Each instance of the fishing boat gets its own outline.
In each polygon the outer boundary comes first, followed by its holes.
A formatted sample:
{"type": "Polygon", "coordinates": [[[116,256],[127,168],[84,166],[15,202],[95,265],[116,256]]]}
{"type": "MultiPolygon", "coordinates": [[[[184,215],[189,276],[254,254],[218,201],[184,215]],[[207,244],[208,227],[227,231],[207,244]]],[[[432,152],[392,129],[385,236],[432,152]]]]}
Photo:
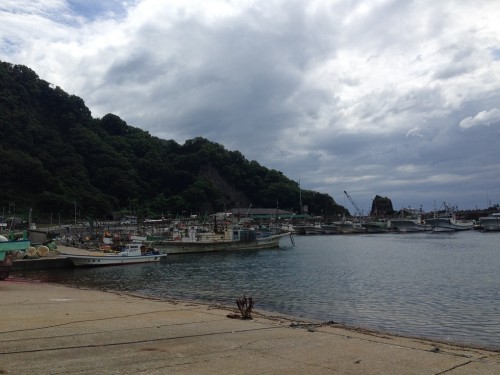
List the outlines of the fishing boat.
{"type": "Polygon", "coordinates": [[[479,219],[480,225],[482,230],[487,231],[500,231],[500,213],[494,213],[490,215],[485,217],[480,217],[479,219]]]}
{"type": "Polygon", "coordinates": [[[324,230],[325,234],[341,234],[341,233],[338,226],[332,223],[328,224],[322,224],[321,227],[324,230]]]}
{"type": "Polygon", "coordinates": [[[364,230],[368,233],[384,233],[388,231],[388,222],[386,221],[367,221],[369,222],[365,222],[361,223],[361,226],[366,229],[364,230]]]}
{"type": "Polygon", "coordinates": [[[410,207],[406,209],[401,209],[398,214],[400,216],[398,217],[391,218],[388,227],[399,232],[424,232],[432,230],[432,227],[422,220],[421,210],[420,212],[415,209],[410,207]]]}
{"type": "Polygon", "coordinates": [[[298,234],[301,235],[309,235],[326,234],[327,230],[326,229],[323,225],[297,225],[293,226],[294,231],[298,234]]]}
{"type": "Polygon", "coordinates": [[[12,266],[12,252],[26,250],[30,245],[30,240],[25,238],[17,240],[10,240],[0,234],[0,280],[5,280],[9,276],[10,270],[12,266]]]}
{"type": "Polygon", "coordinates": [[[421,232],[433,230],[431,226],[424,223],[419,219],[391,219],[390,222],[391,228],[392,228],[399,232],[421,232]]]}
{"type": "Polygon", "coordinates": [[[343,221],[334,222],[332,223],[338,227],[338,229],[339,233],[344,234],[353,234],[366,233],[366,228],[362,227],[360,223],[354,222],[347,220],[341,220],[343,221]]]}
{"type": "Polygon", "coordinates": [[[474,228],[474,221],[465,221],[459,220],[454,216],[444,216],[442,217],[430,218],[426,220],[429,225],[431,225],[433,232],[447,232],[458,231],[469,230],[474,228]]]}
{"type": "Polygon", "coordinates": [[[30,240],[26,239],[13,240],[9,240],[5,237],[0,235],[0,260],[3,260],[6,252],[12,251],[16,251],[25,250],[30,246],[30,240]]]}
{"type": "Polygon", "coordinates": [[[434,217],[426,220],[427,224],[431,225],[433,232],[447,232],[469,230],[474,228],[475,222],[472,220],[461,220],[457,218],[455,213],[453,209],[443,202],[445,209],[444,213],[436,213],[434,217]]]}
{"type": "Polygon", "coordinates": [[[268,232],[262,233],[256,228],[248,227],[243,227],[237,224],[227,224],[219,230],[207,231],[208,230],[201,231],[198,227],[194,226],[187,228],[187,235],[183,237],[177,236],[170,240],[163,240],[155,241],[151,244],[166,254],[193,253],[224,251],[247,250],[256,249],[264,249],[279,248],[281,239],[289,236],[293,245],[293,238],[291,233],[287,232],[272,234],[268,232]]]}
{"type": "Polygon", "coordinates": [[[141,243],[132,242],[124,246],[120,252],[114,254],[110,254],[101,252],[91,252],[87,255],[60,254],[64,257],[68,259],[76,266],[104,266],[119,265],[154,262],[158,262],[168,254],[161,254],[157,249],[147,249],[146,246],[141,243]]]}

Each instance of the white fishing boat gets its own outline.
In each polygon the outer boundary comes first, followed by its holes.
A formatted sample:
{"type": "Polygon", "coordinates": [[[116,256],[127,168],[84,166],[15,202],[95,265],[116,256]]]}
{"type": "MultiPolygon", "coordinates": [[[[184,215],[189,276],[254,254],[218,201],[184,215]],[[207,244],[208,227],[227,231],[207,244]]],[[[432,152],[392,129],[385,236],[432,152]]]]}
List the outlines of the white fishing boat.
{"type": "Polygon", "coordinates": [[[324,230],[325,234],[341,234],[341,233],[338,226],[334,224],[322,224],[321,227],[324,230]]]}
{"type": "Polygon", "coordinates": [[[353,234],[366,233],[366,228],[362,227],[360,223],[356,223],[348,220],[341,220],[343,221],[334,222],[332,223],[338,227],[338,232],[342,234],[353,234]]]}
{"type": "Polygon", "coordinates": [[[187,229],[187,236],[183,237],[176,237],[172,240],[153,241],[153,246],[168,254],[191,253],[222,251],[249,250],[254,249],[264,249],[279,248],[282,237],[290,237],[293,245],[293,238],[290,232],[274,234],[267,233],[263,234],[254,228],[245,228],[235,224],[227,224],[218,231],[199,231],[197,227],[192,226],[187,229]]]}
{"type": "Polygon", "coordinates": [[[91,252],[87,255],[60,254],[70,260],[75,266],[103,266],[120,265],[140,263],[158,262],[168,254],[162,254],[154,249],[148,249],[141,243],[129,243],[119,252],[115,254],[110,254],[99,252],[91,252]]]}
{"type": "Polygon", "coordinates": [[[429,225],[428,225],[417,219],[390,219],[391,228],[392,228],[399,232],[418,232],[429,231],[433,228],[429,225]]]}
{"type": "Polygon", "coordinates": [[[494,213],[490,215],[485,217],[480,217],[479,219],[480,225],[482,230],[487,231],[500,231],[500,213],[494,213]]]}
{"type": "Polygon", "coordinates": [[[436,213],[434,218],[429,218],[426,220],[427,224],[431,225],[433,232],[447,232],[469,230],[474,228],[475,222],[472,220],[461,220],[457,218],[455,213],[452,208],[447,205],[443,202],[445,209],[444,213],[440,214],[436,213]]]}
{"type": "Polygon", "coordinates": [[[473,229],[475,224],[474,221],[465,221],[459,220],[453,216],[448,217],[444,217],[430,218],[426,220],[429,225],[431,225],[433,232],[447,232],[468,230],[473,229]]]}
{"type": "Polygon", "coordinates": [[[386,221],[371,221],[367,222],[364,222],[360,225],[364,228],[367,233],[384,233],[388,231],[388,222],[386,221]]]}
{"type": "Polygon", "coordinates": [[[411,208],[405,209],[402,208],[399,212],[399,217],[391,218],[388,227],[399,232],[424,232],[432,230],[432,227],[422,220],[421,211],[416,211],[418,210],[411,208]]]}
{"type": "Polygon", "coordinates": [[[316,225],[297,225],[293,226],[295,234],[296,233],[302,235],[309,235],[326,234],[326,230],[324,226],[318,224],[316,225]]]}

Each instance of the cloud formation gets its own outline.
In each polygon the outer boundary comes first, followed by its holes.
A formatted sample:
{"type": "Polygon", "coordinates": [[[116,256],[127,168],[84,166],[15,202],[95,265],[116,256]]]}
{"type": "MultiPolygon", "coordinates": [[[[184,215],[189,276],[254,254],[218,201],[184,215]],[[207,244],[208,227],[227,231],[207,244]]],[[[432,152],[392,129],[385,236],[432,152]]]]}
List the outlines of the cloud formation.
{"type": "Polygon", "coordinates": [[[475,126],[484,125],[488,126],[494,124],[500,125],[500,110],[496,108],[486,111],[482,111],[478,113],[478,114],[474,116],[470,116],[464,119],[460,123],[460,127],[467,129],[475,126]]]}
{"type": "Polygon", "coordinates": [[[345,189],[366,212],[376,194],[392,198],[395,207],[412,206],[430,209],[444,201],[464,209],[500,202],[498,134],[500,90],[500,7],[488,0],[469,2],[438,1],[360,0],[350,2],[322,0],[206,0],[139,1],[7,0],[0,5],[0,60],[29,66],[42,78],[83,99],[96,117],[115,112],[131,125],[140,127],[159,137],[183,142],[198,135],[241,152],[249,159],[279,170],[305,187],[330,194],[339,203],[351,208],[343,193],[345,189]]]}

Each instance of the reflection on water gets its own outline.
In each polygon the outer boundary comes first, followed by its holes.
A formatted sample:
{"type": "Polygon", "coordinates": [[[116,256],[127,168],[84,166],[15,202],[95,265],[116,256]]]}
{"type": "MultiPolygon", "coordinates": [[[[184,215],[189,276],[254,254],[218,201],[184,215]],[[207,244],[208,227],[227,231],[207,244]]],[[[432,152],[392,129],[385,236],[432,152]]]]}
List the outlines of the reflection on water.
{"type": "Polygon", "coordinates": [[[296,246],[292,247],[288,239],[283,240],[281,249],[254,251],[179,255],[170,255],[160,263],[112,267],[34,272],[17,275],[53,282],[109,290],[119,290],[170,298],[192,299],[234,305],[235,299],[244,295],[252,296],[256,302],[255,309],[271,311],[301,317],[336,322],[394,333],[490,347],[500,349],[500,305],[499,286],[500,252],[498,247],[499,233],[460,232],[439,234],[432,233],[294,237],[296,246]]]}

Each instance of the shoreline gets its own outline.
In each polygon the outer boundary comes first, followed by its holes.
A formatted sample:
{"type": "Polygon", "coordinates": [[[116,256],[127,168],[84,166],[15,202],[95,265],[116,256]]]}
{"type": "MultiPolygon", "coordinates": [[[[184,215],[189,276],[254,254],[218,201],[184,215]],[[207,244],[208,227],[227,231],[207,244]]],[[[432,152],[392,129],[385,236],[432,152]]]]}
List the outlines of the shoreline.
{"type": "MultiPolygon", "coordinates": [[[[396,332],[391,332],[353,325],[349,325],[343,322],[325,321],[316,318],[298,317],[275,311],[270,311],[262,309],[257,309],[252,313],[262,318],[275,319],[279,319],[297,323],[300,325],[329,325],[354,332],[360,332],[374,335],[398,337],[433,342],[437,344],[448,345],[465,348],[483,350],[500,353],[500,348],[486,346],[478,344],[441,340],[437,338],[400,334],[396,332]]],[[[93,289],[85,286],[81,287],[73,284],[61,284],[50,281],[36,280],[28,278],[18,278],[13,274],[7,280],[31,283],[38,283],[65,287],[80,290],[93,290],[105,293],[111,293],[121,295],[127,295],[138,298],[155,300],[170,303],[191,303],[212,308],[217,307],[229,311],[239,313],[236,307],[219,303],[211,303],[206,301],[186,298],[167,298],[114,289],[101,288],[93,289]]],[[[91,251],[78,248],[72,248],[68,253],[85,255],[91,251]]]]}
{"type": "MultiPolygon", "coordinates": [[[[365,326],[354,323],[347,323],[344,321],[328,321],[313,317],[296,316],[277,311],[269,311],[262,309],[258,309],[263,316],[272,316],[283,317],[290,321],[296,321],[307,322],[310,324],[321,324],[334,323],[335,326],[344,328],[348,330],[357,331],[370,332],[381,335],[387,335],[432,341],[438,343],[446,344],[468,348],[474,348],[492,351],[500,351],[500,347],[493,342],[490,347],[487,342],[453,341],[448,336],[444,336],[439,337],[436,335],[430,337],[419,334],[418,330],[410,331],[402,329],[401,331],[378,329],[378,327],[365,326]]],[[[75,247],[63,245],[58,245],[55,252],[75,255],[87,255],[93,252],[91,250],[75,247]]],[[[182,301],[208,305],[216,304],[221,306],[221,302],[212,302],[204,300],[197,300],[182,296],[177,295],[174,297],[166,297],[165,301],[182,301]]],[[[94,289],[101,291],[134,295],[138,297],[158,298],[162,301],[162,297],[144,295],[134,292],[110,289],[105,287],[94,289]]],[[[16,261],[15,264],[26,263],[46,263],[50,260],[65,261],[64,254],[62,254],[58,260],[58,257],[27,260],[16,261]]],[[[54,285],[64,285],[68,287],[80,288],[76,285],[61,283],[54,285]]],[[[224,307],[229,310],[235,307],[233,305],[226,305],[224,307]]],[[[41,282],[48,283],[55,283],[50,280],[46,281],[42,279],[41,282]]],[[[17,271],[21,272],[23,267],[18,267],[17,271]]],[[[16,270],[11,277],[16,277],[16,270]]],[[[69,267],[74,268],[68,261],[69,267]]]]}
{"type": "Polygon", "coordinates": [[[335,373],[438,373],[461,369],[462,373],[500,373],[500,355],[498,351],[458,345],[417,338],[405,337],[340,325],[254,311],[252,320],[230,319],[227,314],[238,310],[224,305],[155,297],[118,291],[103,291],[21,279],[10,278],[0,283],[2,298],[2,327],[0,331],[0,354],[6,359],[0,366],[0,373],[11,374],[62,372],[97,373],[248,373],[310,373],[314,374],[335,373]]]}
{"type": "MultiPolygon", "coordinates": [[[[468,349],[474,349],[500,353],[500,348],[491,347],[436,339],[427,337],[406,335],[347,324],[341,322],[329,321],[323,321],[318,319],[302,317],[297,317],[278,312],[276,312],[260,309],[252,311],[252,316],[258,318],[278,321],[282,323],[287,321],[293,327],[313,327],[328,326],[337,328],[352,332],[356,332],[368,335],[394,337],[413,340],[420,340],[439,345],[447,345],[459,348],[468,349]]],[[[137,298],[158,301],[175,304],[183,303],[190,304],[196,304],[211,309],[218,309],[226,311],[229,313],[239,313],[238,309],[229,305],[218,303],[210,303],[206,301],[186,298],[167,298],[147,295],[134,292],[130,292],[110,289],[95,289],[84,287],[79,287],[74,285],[56,284],[58,283],[40,281],[40,283],[45,283],[57,286],[59,285],[80,290],[93,290],[120,295],[128,295],[137,298]]]]}
{"type": "MultiPolygon", "coordinates": [[[[297,317],[278,312],[275,312],[261,309],[257,309],[251,314],[257,318],[287,322],[294,327],[310,327],[329,326],[345,330],[351,332],[355,332],[375,336],[399,337],[404,339],[421,340],[440,345],[447,345],[465,349],[473,349],[482,350],[500,353],[500,348],[491,347],[465,343],[441,340],[427,337],[406,335],[379,330],[332,321],[323,321],[318,319],[302,317],[297,317]]],[[[219,303],[210,303],[206,301],[186,298],[165,298],[146,295],[138,293],[110,289],[106,290],[87,288],[81,288],[77,286],[69,285],[62,285],[67,287],[71,288],[87,290],[94,290],[121,295],[129,295],[141,299],[149,299],[169,303],[177,304],[181,303],[196,304],[207,308],[224,310],[230,313],[240,313],[236,307],[219,303]]],[[[50,285],[61,285],[51,282],[50,285]]]]}

